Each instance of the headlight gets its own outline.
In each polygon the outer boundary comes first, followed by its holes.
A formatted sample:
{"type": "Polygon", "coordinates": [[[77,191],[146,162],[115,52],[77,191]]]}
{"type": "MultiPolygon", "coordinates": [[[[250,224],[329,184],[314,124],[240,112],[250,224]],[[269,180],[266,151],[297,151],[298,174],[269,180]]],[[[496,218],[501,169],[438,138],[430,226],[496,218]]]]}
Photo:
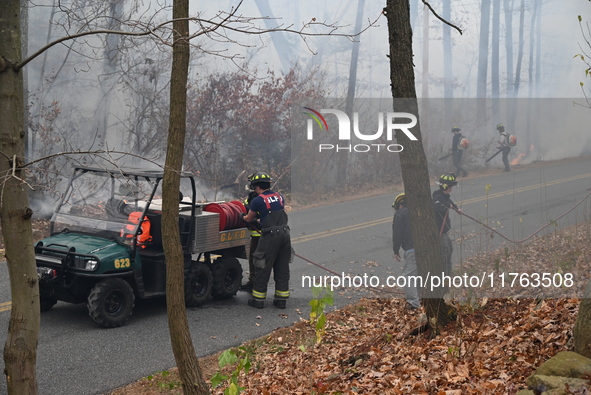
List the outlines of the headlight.
{"type": "Polygon", "coordinates": [[[94,259],[89,259],[91,260],[87,260],[85,266],[85,270],[93,271],[97,268],[98,264],[98,261],[94,259]]]}

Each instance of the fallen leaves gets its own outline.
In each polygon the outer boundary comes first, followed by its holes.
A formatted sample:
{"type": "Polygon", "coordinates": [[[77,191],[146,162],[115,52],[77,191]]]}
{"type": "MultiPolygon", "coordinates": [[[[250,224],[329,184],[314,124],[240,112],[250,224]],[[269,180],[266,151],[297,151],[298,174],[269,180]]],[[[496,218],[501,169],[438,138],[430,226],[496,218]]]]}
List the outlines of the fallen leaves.
{"type": "MultiPolygon", "coordinates": [[[[283,329],[279,334],[267,337],[257,348],[251,372],[240,379],[240,385],[246,388],[244,394],[282,393],[369,394],[508,394],[508,388],[525,388],[525,380],[538,365],[559,351],[567,349],[576,314],[577,299],[538,300],[489,300],[482,308],[466,314],[461,312],[457,320],[432,339],[426,334],[416,337],[405,336],[418,322],[417,317],[404,309],[404,300],[392,299],[366,299],[355,305],[329,314],[326,334],[321,344],[314,345],[314,331],[304,322],[297,323],[298,331],[283,329]],[[274,341],[282,342],[282,353],[273,353],[274,341]]],[[[222,390],[218,388],[213,393],[222,394],[222,390]]]]}
{"type": "MultiPolygon", "coordinates": [[[[249,343],[255,350],[251,372],[240,377],[240,385],[246,388],[244,393],[253,395],[290,394],[415,394],[436,395],[493,394],[511,395],[526,387],[525,380],[542,363],[560,351],[572,349],[572,331],[580,299],[564,295],[575,294],[590,278],[591,247],[588,230],[576,229],[563,232],[558,232],[515,249],[480,257],[464,264],[479,270],[483,267],[501,270],[574,273],[578,287],[567,293],[564,289],[551,290],[529,287],[520,295],[530,295],[528,299],[490,297],[476,300],[464,298],[458,309],[458,319],[432,338],[428,332],[418,336],[407,335],[422,323],[420,315],[404,309],[405,301],[400,299],[366,299],[329,314],[322,343],[315,345],[315,332],[304,318],[306,311],[296,311],[300,322],[249,343]],[[542,299],[541,296],[554,296],[554,299],[542,299]]],[[[113,392],[119,395],[148,394],[144,381],[135,385],[136,390],[113,392]]],[[[209,360],[200,364],[205,371],[216,364],[209,360]]],[[[223,394],[223,388],[215,388],[213,394],[223,394]]],[[[155,394],[174,393],[169,391],[155,394]]]]}

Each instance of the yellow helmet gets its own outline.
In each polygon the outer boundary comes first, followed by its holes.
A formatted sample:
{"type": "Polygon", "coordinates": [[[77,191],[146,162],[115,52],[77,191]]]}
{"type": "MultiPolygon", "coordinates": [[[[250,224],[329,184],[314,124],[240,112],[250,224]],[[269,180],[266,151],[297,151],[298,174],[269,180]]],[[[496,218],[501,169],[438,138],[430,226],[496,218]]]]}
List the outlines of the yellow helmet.
{"type": "Polygon", "coordinates": [[[255,185],[265,184],[269,184],[269,187],[272,180],[272,179],[267,173],[261,172],[256,172],[248,177],[248,180],[250,184],[250,189],[254,189],[255,185]]]}
{"type": "Polygon", "coordinates": [[[392,207],[396,210],[398,210],[399,209],[401,204],[405,204],[406,206],[406,198],[405,193],[399,193],[395,198],[394,202],[392,203],[392,207]]]}
{"type": "Polygon", "coordinates": [[[457,185],[458,183],[456,180],[455,174],[451,173],[444,173],[439,179],[437,183],[442,189],[447,189],[450,187],[457,185]]]}

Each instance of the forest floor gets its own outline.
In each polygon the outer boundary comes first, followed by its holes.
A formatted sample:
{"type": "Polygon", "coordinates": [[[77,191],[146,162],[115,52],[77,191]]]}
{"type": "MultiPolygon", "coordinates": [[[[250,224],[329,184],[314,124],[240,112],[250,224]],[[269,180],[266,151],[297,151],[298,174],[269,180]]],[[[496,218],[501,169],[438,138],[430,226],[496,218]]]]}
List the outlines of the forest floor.
{"type": "MultiPolygon", "coordinates": [[[[552,294],[542,294],[543,289],[530,287],[515,292],[516,297],[471,299],[465,295],[457,295],[451,303],[457,308],[457,319],[437,333],[410,334],[425,320],[423,312],[405,309],[405,300],[385,297],[366,298],[345,308],[328,313],[324,333],[318,337],[315,328],[305,319],[291,327],[281,328],[232,350],[239,360],[248,355],[251,365],[248,375],[242,370],[236,377],[245,394],[434,394],[438,395],[483,394],[513,394],[526,387],[525,380],[542,363],[560,351],[572,349],[572,330],[578,310],[579,299],[552,294]]],[[[511,251],[503,249],[491,254],[474,257],[466,262],[465,268],[486,266],[523,273],[571,273],[581,289],[591,277],[588,268],[591,257],[591,224],[586,223],[542,237],[511,251]]],[[[177,369],[155,373],[104,395],[183,394],[177,369]]],[[[218,370],[229,376],[238,364],[231,364],[223,369],[218,368],[219,353],[199,359],[207,383],[218,370]]],[[[230,383],[224,380],[212,393],[222,395],[230,383]]]]}

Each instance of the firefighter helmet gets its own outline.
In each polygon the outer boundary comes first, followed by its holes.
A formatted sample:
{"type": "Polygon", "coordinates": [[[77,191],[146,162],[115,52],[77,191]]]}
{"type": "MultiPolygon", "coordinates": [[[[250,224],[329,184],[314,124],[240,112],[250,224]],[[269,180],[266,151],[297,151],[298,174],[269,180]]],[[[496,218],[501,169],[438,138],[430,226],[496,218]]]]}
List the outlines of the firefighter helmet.
{"type": "Polygon", "coordinates": [[[451,173],[444,173],[439,179],[437,183],[444,190],[449,188],[450,187],[457,185],[458,183],[456,180],[455,174],[451,173]]]}
{"type": "Polygon", "coordinates": [[[459,132],[462,130],[458,127],[453,127],[451,131],[452,132],[459,132]]]}
{"type": "Polygon", "coordinates": [[[402,204],[406,205],[406,198],[405,193],[401,193],[396,196],[392,206],[395,210],[398,210],[402,204]]]}
{"type": "Polygon", "coordinates": [[[266,173],[262,172],[257,172],[248,177],[248,178],[250,189],[255,189],[253,188],[257,185],[265,184],[269,184],[269,187],[272,181],[271,177],[266,173]]]}
{"type": "Polygon", "coordinates": [[[505,129],[504,125],[502,124],[498,124],[496,127],[496,129],[500,131],[504,131],[505,129]]]}

